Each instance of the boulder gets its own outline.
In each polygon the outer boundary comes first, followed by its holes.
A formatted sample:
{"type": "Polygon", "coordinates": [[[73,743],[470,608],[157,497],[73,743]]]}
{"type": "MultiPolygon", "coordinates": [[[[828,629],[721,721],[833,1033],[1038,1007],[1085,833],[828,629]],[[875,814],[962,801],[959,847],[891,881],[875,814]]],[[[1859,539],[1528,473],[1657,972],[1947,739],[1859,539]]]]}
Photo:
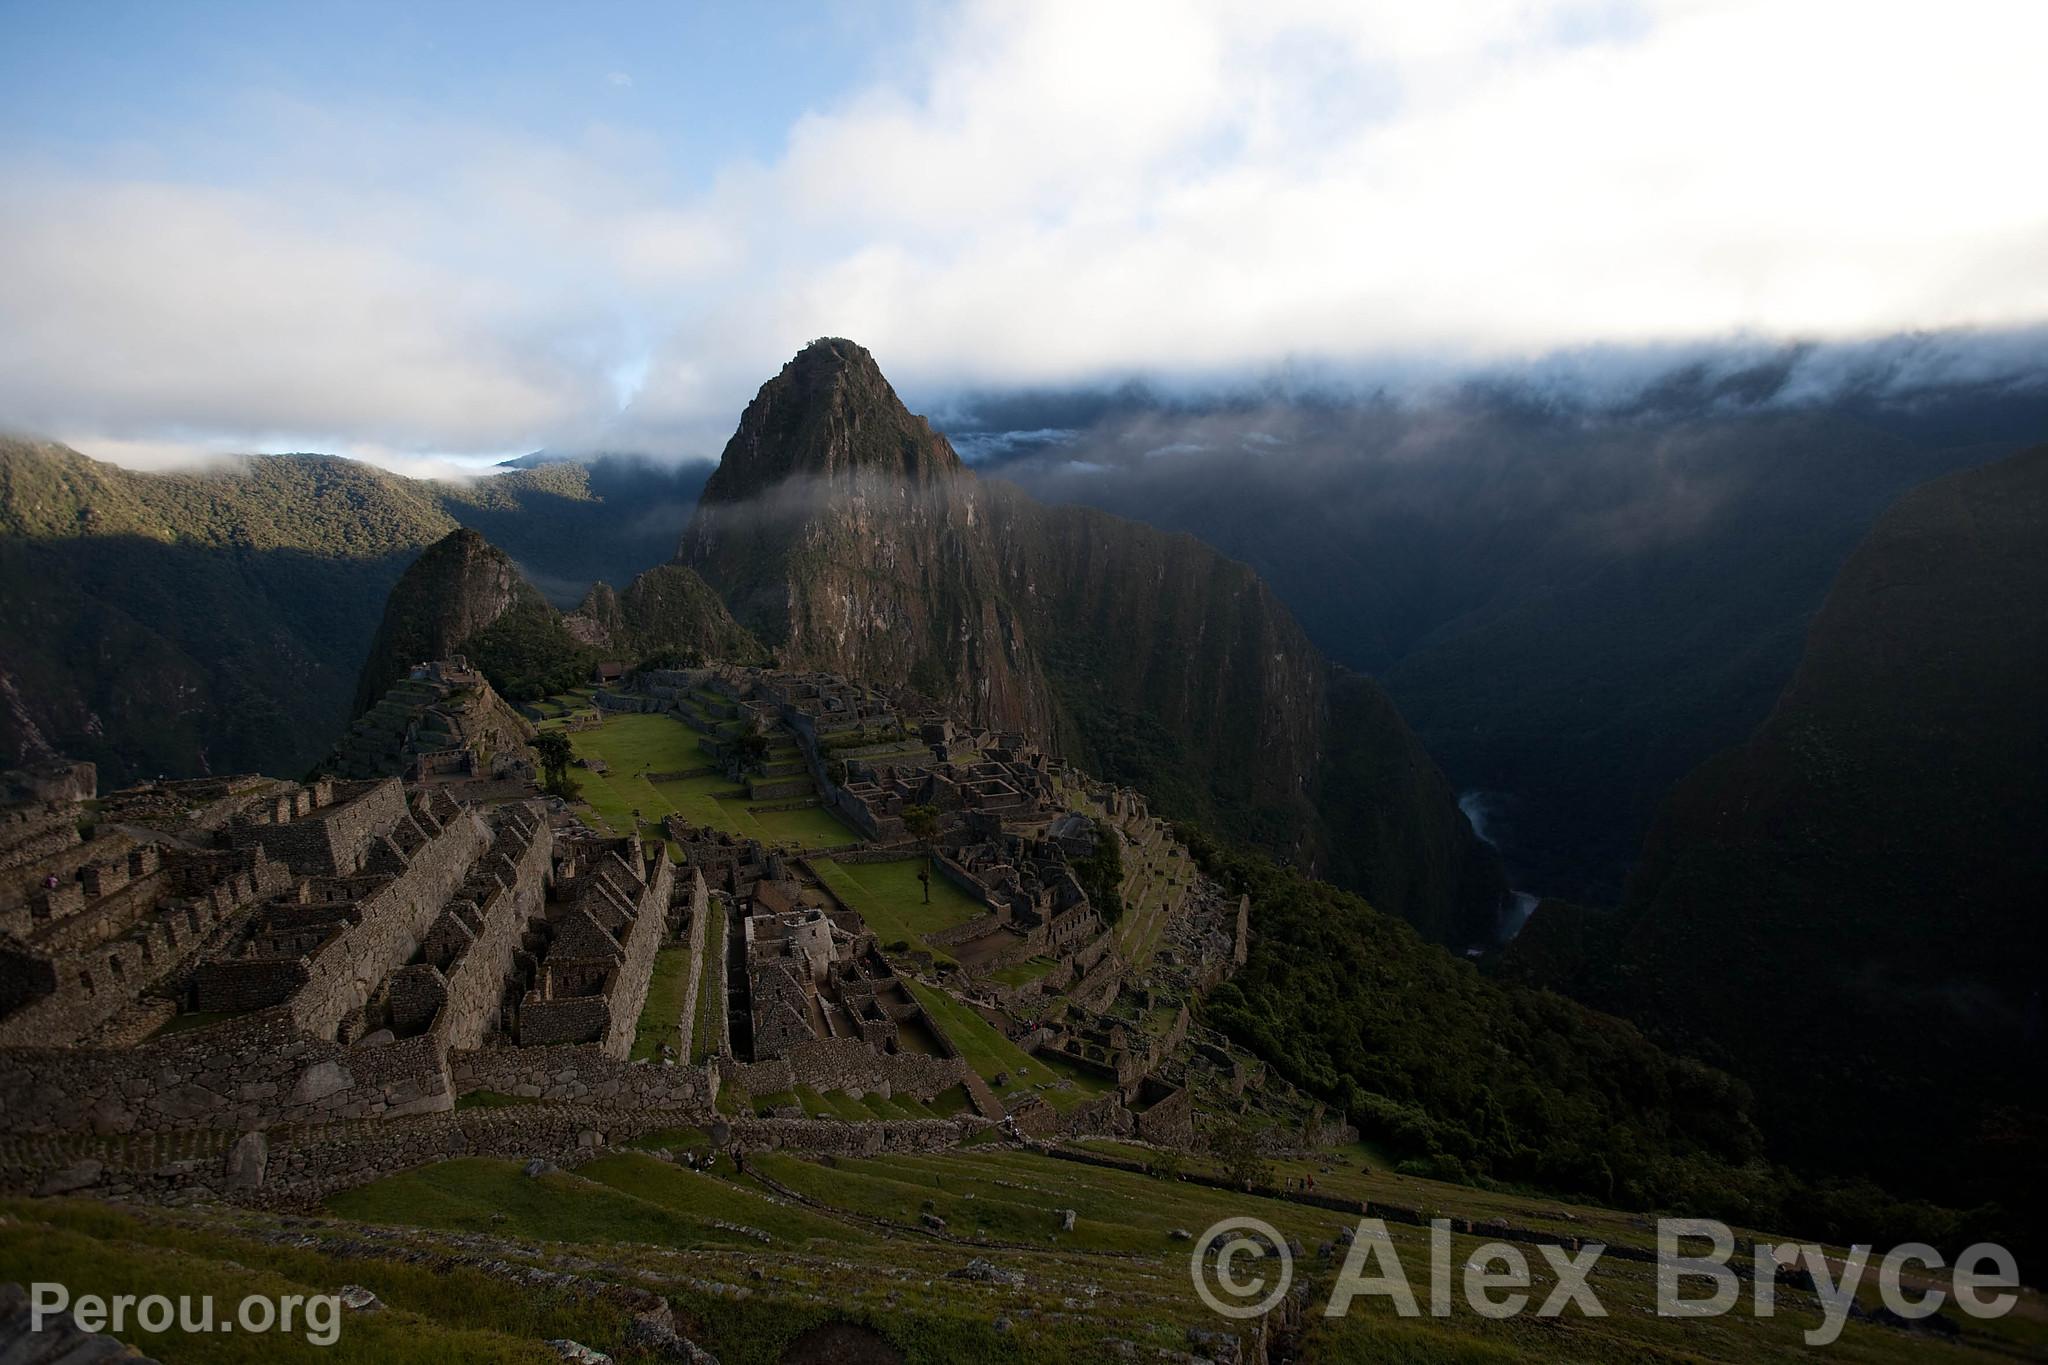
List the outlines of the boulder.
{"type": "Polygon", "coordinates": [[[1077,1217],[1076,1211],[1072,1209],[1061,1210],[1061,1232],[1071,1232],[1075,1229],[1077,1217]]]}
{"type": "Polygon", "coordinates": [[[104,1169],[103,1164],[95,1159],[85,1159],[52,1173],[45,1178],[35,1191],[36,1197],[48,1197],[66,1194],[89,1187],[98,1182],[104,1169]]]}
{"type": "Polygon", "coordinates": [[[962,1267],[946,1273],[948,1278],[970,1280],[979,1282],[1014,1286],[1024,1284],[1025,1277],[1019,1272],[998,1266],[982,1258],[976,1257],[962,1267]]]}
{"type": "Polygon", "coordinates": [[[358,1312],[370,1312],[380,1310],[383,1306],[377,1295],[363,1286],[348,1284],[337,1290],[335,1296],[346,1309],[358,1312]]]}
{"type": "Polygon", "coordinates": [[[261,1188],[267,1172],[268,1156],[267,1138],[261,1131],[251,1131],[242,1135],[231,1147],[227,1155],[225,1172],[227,1189],[242,1190],[261,1188]]]}
{"type": "Polygon", "coordinates": [[[525,1177],[532,1178],[538,1178],[547,1175],[557,1173],[559,1169],[554,1163],[536,1157],[528,1162],[523,1169],[525,1177]]]}

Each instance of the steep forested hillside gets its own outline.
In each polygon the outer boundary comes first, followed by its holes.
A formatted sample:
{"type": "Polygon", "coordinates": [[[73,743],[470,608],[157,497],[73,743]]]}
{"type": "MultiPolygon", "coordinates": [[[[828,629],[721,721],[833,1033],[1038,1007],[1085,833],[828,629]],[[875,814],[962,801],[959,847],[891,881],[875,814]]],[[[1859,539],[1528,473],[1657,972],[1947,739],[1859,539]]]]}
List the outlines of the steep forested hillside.
{"type": "Polygon", "coordinates": [[[2048,937],[2041,896],[2048,883],[2048,505],[2048,447],[1933,482],[1898,500],[1849,559],[1815,621],[1794,680],[1752,739],[1698,768],[1670,797],[1620,911],[1610,916],[1546,905],[1506,964],[1512,972],[1571,984],[1585,996],[1629,1013],[1663,1039],[1734,1069],[1757,1086],[1759,1121],[1798,1160],[1873,1174],[1900,1188],[2039,1210],[2048,1206],[2048,1029],[2043,1026],[2048,937]]]}
{"type": "Polygon", "coordinates": [[[1164,528],[1186,530],[1258,571],[1330,658],[1376,676],[1458,788],[1487,792],[1488,827],[1520,880],[1540,893],[1613,901],[1669,786],[1708,756],[1743,739],[1764,717],[1795,667],[1807,625],[1841,564],[1886,505],[1914,485],[2048,437],[2048,387],[1953,386],[1899,401],[1854,388],[1795,394],[1789,364],[1728,377],[1676,372],[1629,406],[1589,407],[1583,396],[1526,385],[1478,386],[1399,402],[1339,395],[1249,393],[1201,404],[1140,392],[992,399],[947,421],[986,452],[983,465],[1046,501],[1081,501],[1164,528]]]}
{"type": "Polygon", "coordinates": [[[1178,831],[1205,870],[1251,900],[1251,950],[1247,966],[1206,1000],[1202,1019],[1252,1047],[1290,1080],[1344,1108],[1366,1136],[1395,1156],[1407,1174],[1575,1191],[1631,1208],[1679,1208],[1749,1226],[1793,1226],[1841,1242],[1931,1240],[1951,1250],[1984,1236],[2027,1253],[2041,1243],[2016,1187],[1977,1207],[1958,1209],[1902,1197],[1822,1154],[1791,1168],[1767,1159],[1758,1105],[1747,1085],[1723,1071],[1667,1052],[1629,1023],[1548,991],[1493,980],[1356,896],[1197,829],[1178,831]]]}
{"type": "Polygon", "coordinates": [[[387,595],[418,551],[462,525],[488,527],[554,601],[574,602],[598,576],[621,581],[667,556],[703,473],[619,460],[540,466],[462,485],[409,479],[355,461],[312,455],[256,457],[194,472],[143,473],[97,462],[59,445],[0,439],[0,762],[52,751],[96,761],[106,780],[240,770],[299,773],[315,762],[349,718],[357,680],[387,595]]]}

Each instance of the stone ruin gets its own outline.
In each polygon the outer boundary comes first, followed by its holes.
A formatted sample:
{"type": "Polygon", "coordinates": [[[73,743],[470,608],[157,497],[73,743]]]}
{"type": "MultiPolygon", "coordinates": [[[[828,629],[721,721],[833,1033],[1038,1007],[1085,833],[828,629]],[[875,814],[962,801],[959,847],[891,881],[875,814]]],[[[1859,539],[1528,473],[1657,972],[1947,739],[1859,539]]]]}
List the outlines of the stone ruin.
{"type": "Polygon", "coordinates": [[[513,741],[460,659],[414,669],[376,723],[352,732],[350,763],[402,772],[291,783],[253,776],[146,784],[96,800],[91,765],[57,765],[6,775],[0,794],[0,1136],[212,1130],[240,1133],[437,1114],[469,1091],[615,1107],[637,1124],[710,1122],[721,1084],[758,1096],[797,1091],[932,1097],[964,1086],[974,1114],[1034,1134],[1104,1132],[1177,1143],[1188,1137],[1193,1098],[1244,1104],[1249,1070],[1222,1042],[1190,1025],[1188,1004],[1245,961],[1246,907],[1177,871],[1179,850],[1136,792],[1092,782],[1013,736],[904,712],[889,696],[823,675],[721,667],[636,674],[631,704],[728,736],[736,723],[794,735],[800,780],[873,842],[836,855],[848,864],[922,856],[901,824],[905,806],[929,803],[942,813],[932,868],[984,909],[965,924],[923,935],[933,951],[889,954],[807,862],[726,833],[665,821],[683,868],[636,840],[593,836],[522,780],[486,777],[513,741]],[[1038,1078],[998,1099],[902,976],[914,971],[1030,1052],[1105,1082],[1100,1097],[1055,1113],[1038,1078]],[[1132,853],[1151,850],[1164,910],[1149,966],[1129,959],[1072,871],[1104,835],[1102,820],[1132,853]],[[686,1002],[652,1065],[628,1062],[662,947],[685,953],[686,1002]],[[1024,986],[1002,986],[996,973],[1041,957],[1052,965],[1024,986]],[[715,1036],[691,1042],[696,1020],[714,1020],[715,1036]]]}
{"type": "Polygon", "coordinates": [[[416,665],[353,723],[323,763],[322,770],[344,778],[399,776],[415,782],[529,781],[536,775],[525,747],[535,734],[531,724],[496,694],[487,679],[460,656],[416,665]]]}
{"type": "Polygon", "coordinates": [[[305,785],[250,778],[155,784],[110,795],[94,813],[91,768],[8,775],[0,920],[0,1132],[125,1131],[217,1127],[240,1128],[438,1111],[452,1107],[451,1057],[463,1053],[586,1044],[598,1057],[625,1058],[646,993],[655,953],[668,934],[675,875],[666,855],[647,856],[635,840],[556,839],[541,801],[465,804],[444,785],[322,779],[305,785]]]}

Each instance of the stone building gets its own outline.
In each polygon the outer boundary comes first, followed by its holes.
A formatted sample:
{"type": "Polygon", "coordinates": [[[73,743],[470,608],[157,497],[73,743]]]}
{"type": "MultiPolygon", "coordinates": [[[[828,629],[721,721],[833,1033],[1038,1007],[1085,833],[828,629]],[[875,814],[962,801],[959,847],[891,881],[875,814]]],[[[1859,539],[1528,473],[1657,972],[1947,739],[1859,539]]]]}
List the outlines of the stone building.
{"type": "Polygon", "coordinates": [[[636,839],[576,840],[557,861],[555,887],[543,917],[531,923],[515,965],[515,988],[507,992],[517,1040],[522,1045],[596,1042],[608,1056],[626,1057],[646,995],[655,955],[665,937],[675,874],[664,850],[647,855],[636,839]]]}

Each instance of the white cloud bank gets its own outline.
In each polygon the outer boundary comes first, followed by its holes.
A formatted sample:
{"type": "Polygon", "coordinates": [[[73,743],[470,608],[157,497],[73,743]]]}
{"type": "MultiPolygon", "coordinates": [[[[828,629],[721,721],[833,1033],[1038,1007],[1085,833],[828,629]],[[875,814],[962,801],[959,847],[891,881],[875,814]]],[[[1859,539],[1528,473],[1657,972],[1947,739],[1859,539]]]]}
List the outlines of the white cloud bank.
{"type": "MultiPolygon", "coordinates": [[[[0,423],[140,443],[296,436],[349,449],[462,453],[556,445],[712,453],[756,384],[813,335],[855,336],[909,387],[1070,381],[1108,373],[1242,371],[1299,359],[1341,364],[1412,356],[1493,361],[1588,344],[1664,343],[1735,335],[1855,338],[1904,329],[2012,325],[2048,320],[2048,179],[2038,175],[2038,56],[2048,49],[2048,8],[2030,0],[1960,0],[1938,7],[1824,0],[1659,0],[1630,4],[1174,3],[975,5],[938,17],[918,50],[877,65],[902,77],[798,120],[773,164],[733,163],[702,193],[665,190],[661,134],[595,127],[576,145],[517,144],[486,130],[421,127],[360,111],[279,109],[279,171],[251,188],[17,168],[0,191],[0,423]]],[[[687,63],[650,52],[645,65],[687,80],[687,63]]]]}

